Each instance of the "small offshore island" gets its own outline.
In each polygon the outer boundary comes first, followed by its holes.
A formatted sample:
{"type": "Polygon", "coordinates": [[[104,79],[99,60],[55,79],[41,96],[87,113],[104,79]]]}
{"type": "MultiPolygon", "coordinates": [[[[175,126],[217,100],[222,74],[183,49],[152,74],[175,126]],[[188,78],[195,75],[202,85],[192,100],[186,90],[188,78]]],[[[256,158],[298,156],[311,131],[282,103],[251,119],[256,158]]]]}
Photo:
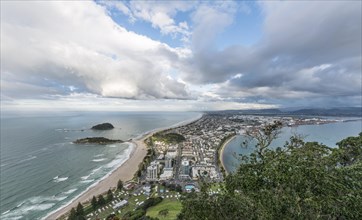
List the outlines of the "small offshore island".
{"type": "Polygon", "coordinates": [[[115,140],[109,139],[102,137],[89,137],[85,138],[79,139],[73,142],[73,143],[78,144],[95,144],[104,145],[118,143],[123,143],[123,141],[121,140],[115,140]]]}
{"type": "Polygon", "coordinates": [[[93,130],[110,130],[114,128],[114,126],[110,123],[104,123],[96,125],[91,128],[93,130]]]}

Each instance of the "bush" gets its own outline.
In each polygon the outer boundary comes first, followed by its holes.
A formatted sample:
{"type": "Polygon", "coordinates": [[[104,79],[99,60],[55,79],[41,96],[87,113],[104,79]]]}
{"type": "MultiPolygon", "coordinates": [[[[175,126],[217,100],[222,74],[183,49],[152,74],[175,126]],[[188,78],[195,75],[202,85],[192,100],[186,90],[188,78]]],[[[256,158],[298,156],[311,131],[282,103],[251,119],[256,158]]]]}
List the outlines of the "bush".
{"type": "Polygon", "coordinates": [[[130,211],[126,212],[123,217],[124,220],[136,220],[143,219],[144,215],[145,217],[146,211],[142,209],[138,209],[132,212],[133,211],[130,211]]]}
{"type": "Polygon", "coordinates": [[[147,210],[149,207],[154,206],[160,203],[160,201],[161,203],[163,199],[162,197],[159,197],[155,198],[150,198],[144,201],[144,203],[140,206],[136,208],[139,209],[147,210]]]}
{"type": "MultiPolygon", "coordinates": [[[[241,158],[241,163],[237,171],[228,175],[225,180],[225,187],[223,193],[211,196],[205,190],[198,194],[185,198],[179,219],[303,219],[362,219],[361,209],[362,205],[362,134],[358,137],[348,138],[338,143],[339,148],[331,148],[315,142],[305,142],[293,136],[282,149],[269,150],[261,144],[257,147],[255,153],[241,158]]],[[[270,134],[272,130],[264,130],[265,134],[270,134]]]]}

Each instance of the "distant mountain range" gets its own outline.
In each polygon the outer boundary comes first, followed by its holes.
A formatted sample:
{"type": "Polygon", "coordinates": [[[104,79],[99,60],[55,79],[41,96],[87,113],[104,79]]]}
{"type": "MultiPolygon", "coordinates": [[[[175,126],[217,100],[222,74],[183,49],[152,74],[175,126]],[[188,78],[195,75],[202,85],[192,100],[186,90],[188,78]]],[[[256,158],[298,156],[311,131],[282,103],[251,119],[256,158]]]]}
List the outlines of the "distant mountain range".
{"type": "Polygon", "coordinates": [[[294,110],[272,109],[261,109],[255,110],[257,109],[243,110],[229,110],[221,111],[218,113],[233,113],[250,114],[271,115],[293,115],[298,116],[296,115],[315,116],[339,116],[358,117],[362,117],[362,107],[339,107],[337,108],[314,108],[304,109],[294,110]]]}

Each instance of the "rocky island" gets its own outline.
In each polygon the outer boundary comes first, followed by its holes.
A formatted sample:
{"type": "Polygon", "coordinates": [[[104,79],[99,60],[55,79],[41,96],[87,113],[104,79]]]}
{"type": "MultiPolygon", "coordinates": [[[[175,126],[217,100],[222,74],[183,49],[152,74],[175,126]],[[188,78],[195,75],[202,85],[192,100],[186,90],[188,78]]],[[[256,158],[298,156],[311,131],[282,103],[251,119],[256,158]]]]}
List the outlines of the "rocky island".
{"type": "Polygon", "coordinates": [[[114,126],[110,123],[101,123],[103,124],[99,124],[92,127],[91,129],[96,130],[110,130],[114,128],[114,126]]]}
{"type": "Polygon", "coordinates": [[[97,144],[102,145],[118,143],[122,143],[124,141],[120,140],[115,140],[109,139],[102,137],[89,137],[85,138],[79,139],[73,142],[73,143],[78,144],[97,144]]]}

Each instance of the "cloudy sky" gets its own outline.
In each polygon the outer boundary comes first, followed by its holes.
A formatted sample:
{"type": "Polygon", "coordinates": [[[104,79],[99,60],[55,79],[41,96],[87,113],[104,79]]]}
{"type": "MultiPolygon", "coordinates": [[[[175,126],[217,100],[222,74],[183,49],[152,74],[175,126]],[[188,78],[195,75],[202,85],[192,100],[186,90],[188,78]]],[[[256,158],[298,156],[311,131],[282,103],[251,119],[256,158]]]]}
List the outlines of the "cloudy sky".
{"type": "Polygon", "coordinates": [[[5,109],[40,109],[125,110],[206,110],[264,108],[361,106],[362,99],[361,48],[361,1],[218,1],[214,2],[200,1],[65,1],[1,1],[1,106],[5,109]]]}

